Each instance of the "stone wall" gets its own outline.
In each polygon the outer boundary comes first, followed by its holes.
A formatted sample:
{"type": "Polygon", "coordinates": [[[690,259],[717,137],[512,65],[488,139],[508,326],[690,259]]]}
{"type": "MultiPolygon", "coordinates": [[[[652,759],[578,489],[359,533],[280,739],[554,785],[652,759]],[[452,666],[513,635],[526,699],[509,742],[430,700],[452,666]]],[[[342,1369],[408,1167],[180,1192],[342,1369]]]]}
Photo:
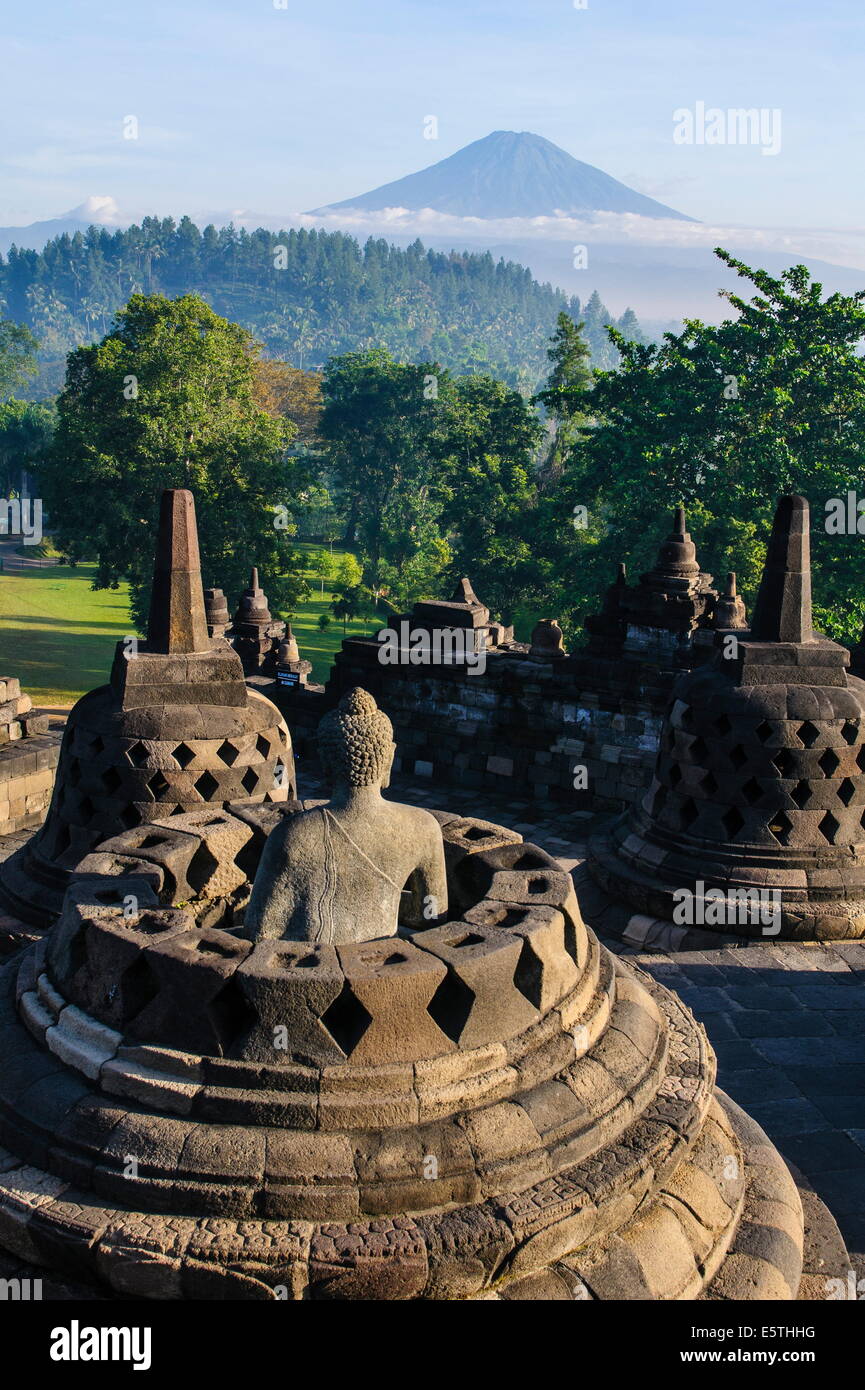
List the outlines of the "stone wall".
{"type": "Polygon", "coordinates": [[[3,744],[0,748],[0,836],[40,825],[44,819],[50,802],[59,755],[61,736],[57,733],[47,732],[47,717],[43,717],[45,721],[46,731],[3,744]]]}
{"type": "Polygon", "coordinates": [[[562,804],[574,809],[619,809],[631,803],[651,779],[664,711],[677,670],[671,661],[669,670],[635,656],[611,660],[578,654],[558,659],[532,660],[527,646],[514,643],[487,653],[485,671],[472,673],[464,667],[381,665],[378,644],[370,639],[347,639],[339,652],[327,687],[284,689],[269,683],[260,687],[283,711],[300,756],[314,756],[313,734],[319,718],[354,684],[368,689],[393,720],[398,750],[395,769],[444,784],[510,791],[517,797],[562,804]],[[586,789],[575,789],[575,768],[586,768],[586,789]]]}

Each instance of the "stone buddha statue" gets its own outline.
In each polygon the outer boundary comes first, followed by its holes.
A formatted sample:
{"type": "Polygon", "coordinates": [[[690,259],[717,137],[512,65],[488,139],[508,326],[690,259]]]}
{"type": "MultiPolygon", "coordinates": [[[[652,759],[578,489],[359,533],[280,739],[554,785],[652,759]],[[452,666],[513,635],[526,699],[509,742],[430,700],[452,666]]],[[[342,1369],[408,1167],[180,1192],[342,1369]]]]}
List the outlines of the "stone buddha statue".
{"type": "Polygon", "coordinates": [[[355,687],[321,720],[318,731],[319,755],[333,794],[329,803],[287,818],[268,836],[245,916],[245,934],[252,939],[275,938],[337,944],[370,940],[395,934],[400,924],[417,929],[435,925],[447,912],[447,891],[442,833],[437,820],[425,810],[384,800],[380,789],[388,784],[395,748],[391,723],[368,692],[355,687]]]}

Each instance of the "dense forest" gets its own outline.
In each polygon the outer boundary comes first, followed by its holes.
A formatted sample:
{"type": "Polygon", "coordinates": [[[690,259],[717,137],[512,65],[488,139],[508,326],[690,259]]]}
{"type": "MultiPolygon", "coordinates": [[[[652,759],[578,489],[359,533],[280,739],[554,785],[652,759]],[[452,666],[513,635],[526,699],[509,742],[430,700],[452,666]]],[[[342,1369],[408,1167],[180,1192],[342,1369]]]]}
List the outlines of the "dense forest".
{"type": "Polygon", "coordinates": [[[91,226],[85,234],[58,236],[40,251],[14,248],[0,262],[0,312],[31,329],[40,343],[41,377],[34,394],[47,397],[60,389],[66,352],[102,337],[133,293],[198,294],[219,314],[247,328],[270,354],[301,368],[319,367],[335,354],[381,347],[403,361],[432,360],[460,373],[491,372],[525,392],[538,388],[547,368],[545,350],[560,311],[585,323],[585,337],[595,366],[612,367],[617,357],[605,330],[608,323],[620,328],[627,338],[641,341],[640,327],[630,309],[616,321],[595,293],[585,302],[534,280],[528,268],[484,254],[427,251],[419,240],[403,250],[377,238],[363,244],[340,232],[240,230],[207,226],[202,233],[187,216],[180,220],[149,218],[123,231],[91,226]]]}

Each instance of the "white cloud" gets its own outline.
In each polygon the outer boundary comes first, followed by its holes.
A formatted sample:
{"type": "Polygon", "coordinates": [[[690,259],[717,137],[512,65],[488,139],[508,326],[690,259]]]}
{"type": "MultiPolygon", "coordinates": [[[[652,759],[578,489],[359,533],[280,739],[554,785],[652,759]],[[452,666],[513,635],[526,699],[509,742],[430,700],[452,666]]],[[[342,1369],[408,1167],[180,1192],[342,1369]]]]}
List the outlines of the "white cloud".
{"type": "Polygon", "coordinates": [[[759,228],[732,224],[711,224],[601,212],[582,219],[564,214],[528,218],[485,219],[444,214],[428,209],[413,211],[398,207],[371,212],[351,208],[317,215],[293,213],[278,217],[237,210],[207,214],[207,220],[255,229],[258,225],[275,230],[293,227],[315,227],[352,232],[362,238],[371,235],[429,236],[452,238],[454,246],[478,242],[523,241],[615,244],[691,250],[710,249],[718,245],[735,246],[737,251],[752,250],[774,251],[794,258],[810,257],[865,270],[865,237],[861,230],[759,228]]]}

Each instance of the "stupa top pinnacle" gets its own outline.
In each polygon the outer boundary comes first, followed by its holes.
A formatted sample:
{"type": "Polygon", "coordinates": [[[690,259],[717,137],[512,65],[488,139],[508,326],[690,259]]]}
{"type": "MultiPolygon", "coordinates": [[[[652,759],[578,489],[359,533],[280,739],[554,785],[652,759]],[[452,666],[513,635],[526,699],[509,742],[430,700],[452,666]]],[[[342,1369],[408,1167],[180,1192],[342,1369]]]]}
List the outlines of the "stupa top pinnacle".
{"type": "Polygon", "coordinates": [[[807,643],[814,640],[812,623],[809,529],[809,503],[803,496],[788,495],[781,498],[777,508],[767,552],[765,567],[754,611],[751,629],[751,640],[765,642],[807,643]]]}
{"type": "Polygon", "coordinates": [[[643,577],[644,581],[654,587],[662,586],[664,582],[673,579],[679,580],[700,574],[700,567],[696,557],[696,548],[686,528],[685,511],[682,506],[677,506],[673,514],[671,531],[660,547],[655,567],[643,577]]]}
{"type": "Polygon", "coordinates": [[[177,654],[209,651],[213,644],[207,629],[194,501],[192,493],[185,489],[167,489],[162,493],[147,642],[150,653],[177,654]]]}

